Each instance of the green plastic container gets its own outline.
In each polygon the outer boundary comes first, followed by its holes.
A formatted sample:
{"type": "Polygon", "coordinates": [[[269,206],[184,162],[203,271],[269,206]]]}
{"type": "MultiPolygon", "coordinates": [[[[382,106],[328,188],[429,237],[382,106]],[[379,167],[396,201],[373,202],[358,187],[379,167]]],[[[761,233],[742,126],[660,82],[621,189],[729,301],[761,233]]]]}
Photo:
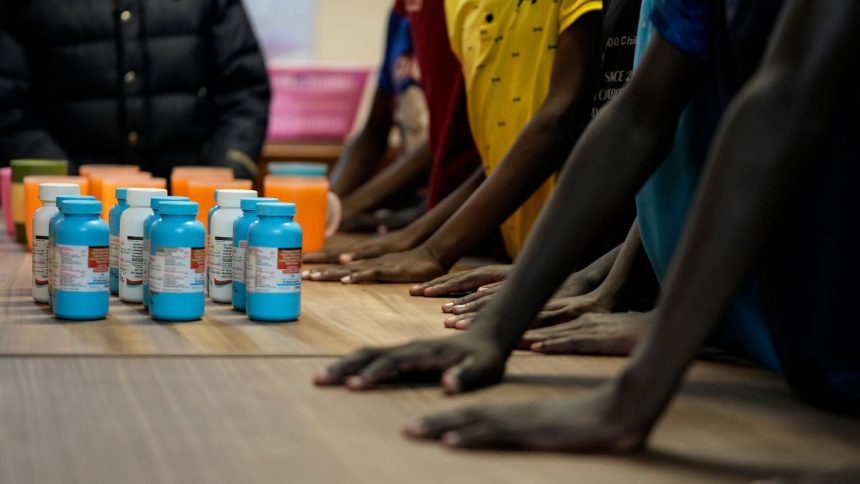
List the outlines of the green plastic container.
{"type": "Polygon", "coordinates": [[[23,244],[27,243],[25,224],[26,213],[25,208],[25,201],[24,178],[28,176],[66,176],[68,172],[68,161],[64,160],[32,159],[16,159],[11,161],[11,196],[10,200],[17,242],[23,244]]]}

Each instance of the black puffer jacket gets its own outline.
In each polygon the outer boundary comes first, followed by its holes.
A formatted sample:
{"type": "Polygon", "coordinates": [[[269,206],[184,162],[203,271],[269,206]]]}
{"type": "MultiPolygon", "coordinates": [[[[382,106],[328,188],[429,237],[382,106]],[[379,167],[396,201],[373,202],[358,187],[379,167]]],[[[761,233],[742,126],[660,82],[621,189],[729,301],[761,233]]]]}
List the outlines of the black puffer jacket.
{"type": "Polygon", "coordinates": [[[0,0],[0,165],[7,165],[10,159],[26,157],[67,158],[74,165],[88,163],[132,163],[164,177],[174,165],[202,164],[232,166],[239,176],[252,177],[265,135],[270,94],[263,57],[240,0],[0,0]]]}

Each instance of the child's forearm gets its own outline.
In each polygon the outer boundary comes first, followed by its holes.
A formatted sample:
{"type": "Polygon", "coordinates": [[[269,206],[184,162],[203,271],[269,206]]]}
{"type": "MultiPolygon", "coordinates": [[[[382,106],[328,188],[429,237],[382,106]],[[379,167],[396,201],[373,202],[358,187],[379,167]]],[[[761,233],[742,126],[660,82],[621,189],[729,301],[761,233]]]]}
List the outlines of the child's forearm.
{"type": "Polygon", "coordinates": [[[364,183],[385,156],[388,148],[389,135],[393,122],[389,96],[377,89],[373,99],[369,116],[367,122],[359,135],[346,146],[343,153],[333,169],[331,176],[331,188],[333,192],[342,197],[348,194],[364,183]]]}
{"type": "Polygon", "coordinates": [[[453,192],[424,215],[402,231],[414,241],[414,246],[423,243],[443,225],[470,197],[481,185],[484,181],[483,170],[479,168],[453,192]]]}
{"type": "Polygon", "coordinates": [[[827,122],[839,95],[840,76],[846,76],[846,67],[857,62],[860,47],[860,7],[797,1],[787,9],[762,68],[733,103],[716,138],[689,221],[667,280],[665,295],[654,324],[622,380],[626,386],[639,392],[641,406],[655,419],[679,384],[686,368],[701,344],[714,327],[742,281],[754,264],[789,198],[800,195],[796,189],[828,127],[827,122]],[[666,341],[671,341],[672,351],[667,351],[666,341]]]}
{"type": "Polygon", "coordinates": [[[639,230],[638,218],[633,224],[629,233],[611,269],[604,280],[596,290],[599,300],[606,307],[612,308],[617,300],[618,296],[628,279],[635,262],[642,248],[642,243],[639,230]]]}
{"type": "Polygon", "coordinates": [[[619,216],[647,178],[665,156],[670,148],[678,119],[697,82],[698,61],[658,38],[649,48],[639,72],[625,91],[594,120],[571,155],[550,201],[542,213],[517,263],[509,282],[495,300],[478,315],[470,330],[480,333],[512,351],[539,311],[575,266],[580,264],[589,246],[613,218],[619,216]]]}
{"type": "Polygon", "coordinates": [[[399,158],[380,173],[348,195],[343,201],[344,207],[344,220],[348,218],[378,207],[384,200],[428,173],[432,165],[432,155],[428,143],[424,142],[399,158]]]}
{"type": "Polygon", "coordinates": [[[558,52],[553,69],[553,83],[546,101],[522,131],[498,167],[468,202],[427,241],[427,245],[443,267],[449,268],[469,250],[481,242],[518,209],[555,172],[561,167],[567,155],[587,122],[599,51],[596,39],[600,21],[590,22],[586,19],[564,32],[559,40],[558,52]]]}

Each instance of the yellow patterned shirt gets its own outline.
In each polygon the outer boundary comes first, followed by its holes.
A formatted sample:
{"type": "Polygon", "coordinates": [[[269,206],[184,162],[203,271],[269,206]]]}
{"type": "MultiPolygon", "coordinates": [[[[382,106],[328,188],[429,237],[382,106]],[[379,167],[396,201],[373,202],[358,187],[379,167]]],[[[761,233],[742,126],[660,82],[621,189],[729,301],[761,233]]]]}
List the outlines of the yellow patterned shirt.
{"type": "MultiPolygon", "coordinates": [[[[491,175],[501,162],[519,134],[543,103],[548,93],[559,35],[585,14],[602,9],[602,0],[445,0],[448,33],[452,49],[461,62],[465,77],[470,126],[487,175],[491,175]]],[[[519,252],[533,224],[551,193],[553,184],[551,179],[539,189],[515,214],[502,225],[502,232],[508,252],[513,258],[519,252]]]]}

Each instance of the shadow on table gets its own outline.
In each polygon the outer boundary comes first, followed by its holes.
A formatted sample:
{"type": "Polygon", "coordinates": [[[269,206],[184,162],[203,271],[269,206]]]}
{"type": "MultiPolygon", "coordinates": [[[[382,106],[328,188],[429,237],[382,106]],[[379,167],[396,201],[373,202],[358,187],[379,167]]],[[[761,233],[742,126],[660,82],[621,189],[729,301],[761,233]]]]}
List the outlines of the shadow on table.
{"type": "Polygon", "coordinates": [[[778,477],[783,478],[789,478],[801,475],[810,470],[802,467],[745,464],[705,458],[698,456],[686,455],[659,449],[653,450],[649,449],[640,454],[630,457],[638,463],[663,469],[669,468],[702,474],[717,478],[724,478],[728,480],[749,481],[778,477]]]}

